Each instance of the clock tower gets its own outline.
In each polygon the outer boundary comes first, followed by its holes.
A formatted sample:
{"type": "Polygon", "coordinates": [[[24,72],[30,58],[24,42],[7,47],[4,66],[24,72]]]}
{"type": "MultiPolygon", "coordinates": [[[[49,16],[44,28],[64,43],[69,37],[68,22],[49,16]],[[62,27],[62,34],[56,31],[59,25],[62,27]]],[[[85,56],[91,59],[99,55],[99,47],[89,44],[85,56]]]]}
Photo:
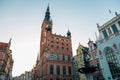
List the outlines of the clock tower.
{"type": "Polygon", "coordinates": [[[71,34],[71,33],[68,29],[67,36],[57,35],[58,34],[53,34],[52,29],[53,25],[52,21],[50,17],[49,4],[45,13],[45,17],[42,23],[41,29],[41,33],[40,50],[40,55],[38,55],[38,57],[36,65],[34,71],[35,69],[34,74],[34,80],[40,79],[41,80],[73,80],[73,64],[72,57],[73,59],[72,51],[71,34]]]}
{"type": "Polygon", "coordinates": [[[42,53],[43,55],[45,48],[46,50],[47,44],[47,36],[51,35],[52,33],[52,20],[50,20],[50,14],[49,9],[49,5],[48,5],[45,15],[45,17],[42,24],[41,29],[41,36],[40,49],[40,56],[42,56],[42,53]]]}

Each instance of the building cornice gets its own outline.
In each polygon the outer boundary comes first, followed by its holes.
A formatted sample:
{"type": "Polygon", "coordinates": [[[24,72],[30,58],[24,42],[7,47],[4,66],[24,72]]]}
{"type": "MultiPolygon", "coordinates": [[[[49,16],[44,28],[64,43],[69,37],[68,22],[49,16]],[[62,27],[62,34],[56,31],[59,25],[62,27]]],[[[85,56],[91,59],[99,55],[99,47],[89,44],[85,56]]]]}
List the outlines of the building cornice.
{"type": "Polygon", "coordinates": [[[102,25],[98,28],[100,30],[98,31],[105,29],[103,28],[107,28],[105,27],[108,26],[112,24],[114,23],[112,22],[115,22],[120,19],[120,14],[116,16],[111,19],[102,25]]]}

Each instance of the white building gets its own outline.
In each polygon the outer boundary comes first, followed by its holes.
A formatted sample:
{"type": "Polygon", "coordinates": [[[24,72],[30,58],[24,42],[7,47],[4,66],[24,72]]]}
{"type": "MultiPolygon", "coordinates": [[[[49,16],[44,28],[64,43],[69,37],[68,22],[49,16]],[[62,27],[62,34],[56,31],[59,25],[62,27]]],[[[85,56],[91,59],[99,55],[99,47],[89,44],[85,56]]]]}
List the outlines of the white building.
{"type": "Polygon", "coordinates": [[[101,26],[98,23],[97,25],[99,33],[99,38],[97,40],[97,44],[100,56],[101,63],[102,67],[102,69],[104,73],[105,80],[120,80],[120,14],[115,13],[116,15],[116,16],[101,26]]]}

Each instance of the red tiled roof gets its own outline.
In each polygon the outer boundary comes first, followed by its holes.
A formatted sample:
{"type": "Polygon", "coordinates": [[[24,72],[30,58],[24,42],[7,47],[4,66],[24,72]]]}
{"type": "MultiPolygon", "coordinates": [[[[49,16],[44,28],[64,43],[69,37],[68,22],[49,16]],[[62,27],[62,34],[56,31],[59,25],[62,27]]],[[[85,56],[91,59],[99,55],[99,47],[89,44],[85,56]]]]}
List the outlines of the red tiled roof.
{"type": "Polygon", "coordinates": [[[0,42],[0,50],[4,50],[7,49],[8,43],[6,43],[0,42]]]}

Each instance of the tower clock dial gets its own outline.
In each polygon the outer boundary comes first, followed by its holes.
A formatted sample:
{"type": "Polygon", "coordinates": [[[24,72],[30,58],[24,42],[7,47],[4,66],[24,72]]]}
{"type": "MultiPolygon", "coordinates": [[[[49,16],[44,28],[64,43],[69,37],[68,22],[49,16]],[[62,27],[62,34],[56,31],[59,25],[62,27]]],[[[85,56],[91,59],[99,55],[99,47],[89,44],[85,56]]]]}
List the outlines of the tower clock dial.
{"type": "Polygon", "coordinates": [[[50,26],[47,24],[46,27],[47,28],[50,26]]]}
{"type": "Polygon", "coordinates": [[[47,31],[50,31],[51,29],[50,25],[47,24],[46,27],[47,31]]]}

